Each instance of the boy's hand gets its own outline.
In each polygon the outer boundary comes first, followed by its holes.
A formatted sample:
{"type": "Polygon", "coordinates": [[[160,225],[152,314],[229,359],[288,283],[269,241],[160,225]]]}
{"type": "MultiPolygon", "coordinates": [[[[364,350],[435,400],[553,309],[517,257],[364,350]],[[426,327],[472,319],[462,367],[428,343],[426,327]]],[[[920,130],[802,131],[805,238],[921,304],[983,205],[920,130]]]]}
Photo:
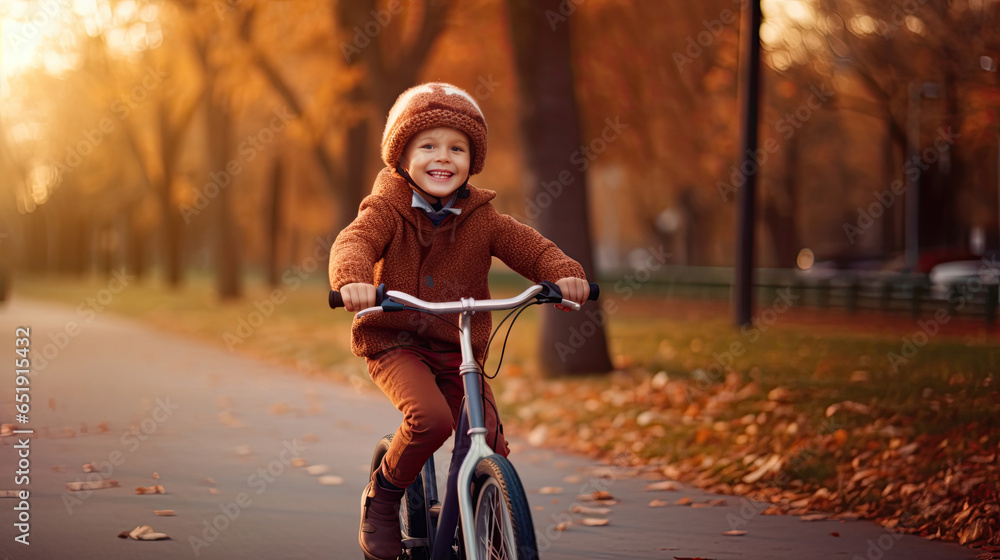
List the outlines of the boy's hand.
{"type": "Polygon", "coordinates": [[[350,312],[357,312],[369,307],[375,306],[376,298],[376,287],[370,284],[362,283],[353,283],[345,285],[341,288],[340,292],[344,302],[344,308],[350,312]]]}
{"type": "MultiPolygon", "coordinates": [[[[588,300],[590,292],[590,287],[587,280],[578,278],[568,277],[558,280],[555,284],[560,288],[564,300],[572,301],[581,305],[588,300]]],[[[565,311],[570,311],[571,309],[565,306],[557,305],[556,307],[565,311]]]]}

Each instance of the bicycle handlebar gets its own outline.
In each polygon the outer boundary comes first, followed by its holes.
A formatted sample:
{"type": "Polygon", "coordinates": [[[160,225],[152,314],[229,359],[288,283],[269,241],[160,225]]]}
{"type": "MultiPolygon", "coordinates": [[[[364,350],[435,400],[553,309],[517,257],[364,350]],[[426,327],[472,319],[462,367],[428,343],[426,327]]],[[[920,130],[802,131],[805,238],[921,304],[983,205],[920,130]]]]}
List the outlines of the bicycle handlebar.
{"type": "MultiPolygon", "coordinates": [[[[437,313],[457,313],[465,311],[489,311],[513,308],[535,298],[542,302],[560,304],[579,309],[579,304],[562,299],[561,291],[554,283],[544,282],[530,288],[515,298],[483,300],[464,299],[457,302],[427,302],[399,291],[386,291],[385,284],[380,284],[376,291],[376,307],[363,310],[358,314],[377,310],[386,311],[402,310],[406,307],[437,313]]],[[[334,309],[344,306],[343,298],[338,291],[330,290],[328,300],[330,307],[334,309]]],[[[590,283],[590,294],[587,300],[598,301],[600,290],[596,283],[590,283]]]]}

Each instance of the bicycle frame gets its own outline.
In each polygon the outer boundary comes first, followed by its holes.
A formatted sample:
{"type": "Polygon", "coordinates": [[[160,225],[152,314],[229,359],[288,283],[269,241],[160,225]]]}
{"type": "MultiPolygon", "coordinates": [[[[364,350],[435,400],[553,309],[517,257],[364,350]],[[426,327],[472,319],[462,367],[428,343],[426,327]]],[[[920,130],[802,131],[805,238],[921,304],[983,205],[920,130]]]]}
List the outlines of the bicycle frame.
{"type": "MultiPolygon", "coordinates": [[[[465,394],[465,410],[469,425],[467,433],[469,448],[457,472],[457,499],[467,560],[479,560],[473,516],[474,510],[471,493],[474,471],[480,460],[494,453],[486,441],[487,430],[479,385],[480,368],[475,360],[471,333],[472,317],[476,312],[512,309],[536,296],[543,288],[537,285],[529,288],[514,298],[476,302],[473,298],[463,298],[457,303],[425,302],[402,292],[390,291],[386,293],[386,298],[410,308],[432,313],[459,313],[460,343],[462,362],[460,368],[465,394]]],[[[456,488],[451,486],[453,463],[449,471],[449,483],[438,522],[439,528],[456,488]]],[[[446,539],[438,538],[433,542],[432,558],[438,558],[442,548],[452,546],[446,539]]],[[[358,312],[358,316],[385,311],[382,306],[368,308],[358,312]]],[[[562,305],[578,311],[580,306],[572,301],[564,300],[562,305]]],[[[456,433],[455,456],[461,452],[460,435],[456,433]]]]}

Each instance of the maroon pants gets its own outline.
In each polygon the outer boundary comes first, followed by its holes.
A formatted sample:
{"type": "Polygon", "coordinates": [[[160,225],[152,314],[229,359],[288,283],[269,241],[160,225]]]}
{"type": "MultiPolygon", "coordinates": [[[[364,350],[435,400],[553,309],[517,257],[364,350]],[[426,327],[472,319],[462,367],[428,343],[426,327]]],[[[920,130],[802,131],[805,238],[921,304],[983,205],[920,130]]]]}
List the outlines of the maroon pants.
{"type": "MultiPolygon", "coordinates": [[[[399,487],[407,487],[416,479],[424,463],[448,438],[457,426],[464,391],[463,382],[459,373],[461,354],[456,346],[433,341],[394,348],[366,358],[371,378],[403,414],[403,422],[397,430],[382,464],[383,475],[393,484],[399,487]]],[[[488,431],[487,442],[497,453],[507,457],[509,449],[502,433],[498,433],[499,422],[495,410],[495,401],[489,386],[480,376],[487,402],[484,406],[485,425],[488,431]]]]}

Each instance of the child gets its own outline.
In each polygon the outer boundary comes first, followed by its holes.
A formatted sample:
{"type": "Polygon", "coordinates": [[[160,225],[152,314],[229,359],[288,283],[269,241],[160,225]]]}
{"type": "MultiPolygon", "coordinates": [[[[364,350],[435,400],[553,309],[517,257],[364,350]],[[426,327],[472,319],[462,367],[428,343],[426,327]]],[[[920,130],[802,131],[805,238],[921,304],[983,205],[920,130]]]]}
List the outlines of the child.
{"type": "MultiPolygon", "coordinates": [[[[363,200],[357,218],[339,234],[330,252],[330,287],[341,292],[347,310],[354,312],[375,305],[375,285],[384,283],[388,289],[402,291],[427,301],[454,301],[464,297],[490,299],[487,276],[493,255],[533,282],[553,281],[561,288],[564,299],[585,303],[590,292],[582,267],[530,227],[497,212],[490,203],[497,193],[468,185],[469,177],[482,171],[487,151],[487,124],[476,102],[467,92],[446,83],[426,83],[402,92],[390,111],[381,143],[381,157],[387,166],[378,174],[371,194],[363,200]]],[[[359,542],[367,558],[393,560],[402,552],[398,513],[404,489],[414,481],[426,460],[447,440],[456,425],[464,387],[458,371],[461,361],[457,329],[434,317],[414,311],[373,314],[353,321],[352,352],[366,358],[371,378],[404,415],[390,447],[363,494],[359,542]]],[[[499,426],[492,391],[485,384],[487,440],[501,456],[510,453],[499,426]]],[[[490,313],[478,313],[472,319],[473,350],[481,363],[492,326],[490,313]]],[[[442,317],[457,325],[455,317],[442,317]]]]}

